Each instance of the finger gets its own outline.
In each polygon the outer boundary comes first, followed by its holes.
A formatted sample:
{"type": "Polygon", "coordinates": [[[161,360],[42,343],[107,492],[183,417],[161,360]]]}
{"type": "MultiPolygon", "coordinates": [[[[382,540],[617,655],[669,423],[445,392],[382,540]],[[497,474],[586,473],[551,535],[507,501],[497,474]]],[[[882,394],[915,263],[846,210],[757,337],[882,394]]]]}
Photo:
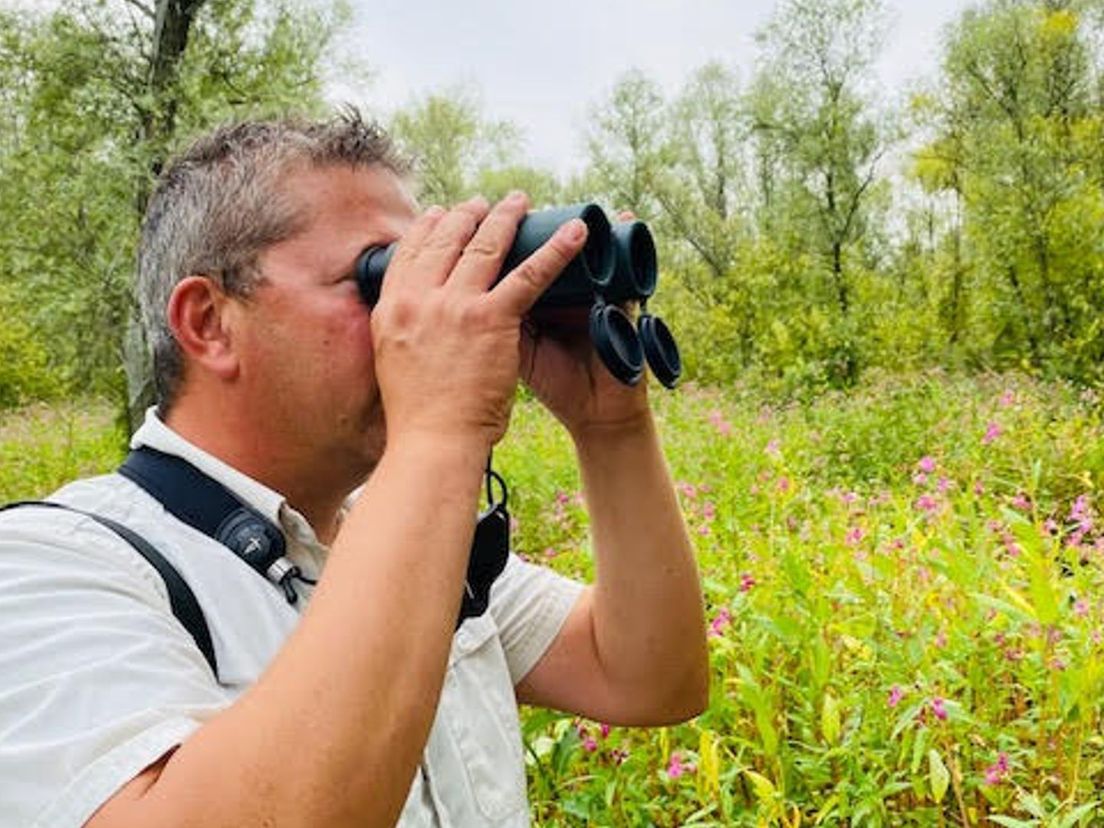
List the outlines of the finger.
{"type": "Polygon", "coordinates": [[[617,217],[618,221],[623,222],[634,221],[636,217],[635,213],[631,211],[626,210],[618,212],[617,217]]]}
{"type": "Polygon", "coordinates": [[[551,283],[556,279],[571,260],[581,251],[587,237],[587,227],[581,219],[575,218],[561,226],[550,239],[512,271],[492,289],[489,295],[493,303],[504,312],[516,316],[523,315],[551,283]]]}
{"type": "Polygon", "coordinates": [[[407,287],[432,287],[441,285],[446,281],[466,245],[471,239],[480,223],[487,214],[489,207],[485,199],[479,195],[450,209],[440,218],[413,252],[409,268],[404,269],[404,282],[407,287]]]}
{"type": "Polygon", "coordinates": [[[495,282],[517,233],[518,227],[528,208],[529,201],[525,193],[515,192],[498,203],[490,212],[464,249],[449,279],[449,285],[461,289],[484,292],[495,282]]]}
{"type": "MultiPolygon", "coordinates": [[[[389,267],[400,268],[414,260],[425,241],[436,225],[447,212],[444,208],[438,205],[433,205],[416,218],[399,239],[397,247],[392,257],[389,267]]],[[[381,290],[387,290],[386,285],[391,283],[386,280],[381,290]]]]}

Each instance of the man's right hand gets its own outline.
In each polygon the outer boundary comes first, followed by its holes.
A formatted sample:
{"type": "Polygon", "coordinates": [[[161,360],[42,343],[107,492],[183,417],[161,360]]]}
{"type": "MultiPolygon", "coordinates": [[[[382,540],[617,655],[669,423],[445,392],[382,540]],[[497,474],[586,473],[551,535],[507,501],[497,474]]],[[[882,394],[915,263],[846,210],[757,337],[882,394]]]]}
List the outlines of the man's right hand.
{"type": "Polygon", "coordinates": [[[565,224],[541,248],[498,283],[494,284],[529,204],[526,195],[516,192],[490,209],[485,199],[475,198],[447,211],[435,206],[421,215],[404,235],[392,261],[371,321],[377,375],[387,423],[388,443],[393,445],[408,435],[476,439],[489,448],[505,434],[519,372],[519,348],[522,317],[584,245],[587,227],[577,219],[565,224]]]}

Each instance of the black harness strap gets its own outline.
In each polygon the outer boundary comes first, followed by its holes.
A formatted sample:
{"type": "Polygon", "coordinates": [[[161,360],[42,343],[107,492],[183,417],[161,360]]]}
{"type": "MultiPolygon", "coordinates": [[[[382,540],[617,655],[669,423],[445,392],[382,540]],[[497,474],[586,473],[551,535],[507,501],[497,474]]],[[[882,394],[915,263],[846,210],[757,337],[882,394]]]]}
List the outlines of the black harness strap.
{"type": "Polygon", "coordinates": [[[0,506],[0,511],[23,506],[40,506],[61,509],[80,514],[92,519],[114,532],[128,542],[158,573],[165,583],[172,613],[195,641],[217,679],[218,673],[217,662],[211,637],[204,615],[194,594],[178,571],[146,540],[128,527],[109,518],[51,501],[23,501],[0,506]]]}

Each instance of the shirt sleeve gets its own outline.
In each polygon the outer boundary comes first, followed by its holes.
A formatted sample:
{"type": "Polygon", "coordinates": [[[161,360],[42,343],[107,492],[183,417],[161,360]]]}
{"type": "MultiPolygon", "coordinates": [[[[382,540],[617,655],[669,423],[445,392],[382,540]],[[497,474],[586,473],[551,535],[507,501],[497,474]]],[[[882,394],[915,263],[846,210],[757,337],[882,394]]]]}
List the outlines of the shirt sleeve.
{"type": "Polygon", "coordinates": [[[230,703],[189,634],[172,615],[164,585],[153,568],[122,539],[89,518],[60,510],[25,507],[6,512],[0,521],[0,785],[2,824],[78,828],[114,793],[230,703]]]}
{"type": "Polygon", "coordinates": [[[498,628],[512,681],[515,685],[530,672],[551,645],[584,588],[581,584],[544,567],[524,561],[512,553],[503,572],[492,586],[489,610],[498,628]]]}

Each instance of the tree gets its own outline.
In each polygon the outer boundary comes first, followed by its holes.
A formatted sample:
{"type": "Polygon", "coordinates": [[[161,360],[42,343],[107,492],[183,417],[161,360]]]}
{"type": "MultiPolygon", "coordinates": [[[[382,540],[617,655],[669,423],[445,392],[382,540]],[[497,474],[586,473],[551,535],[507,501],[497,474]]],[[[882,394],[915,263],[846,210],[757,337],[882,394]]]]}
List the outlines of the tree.
{"type": "Polygon", "coordinates": [[[667,124],[663,97],[657,85],[637,69],[627,73],[616,82],[608,98],[591,108],[586,138],[589,166],[587,178],[587,187],[616,209],[630,211],[644,219],[654,216],[658,211],[654,193],[654,176],[663,162],[663,147],[667,124]]]}
{"type": "MultiPolygon", "coordinates": [[[[192,134],[233,116],[320,111],[322,56],[343,10],[306,11],[281,0],[263,10],[251,0],[160,0],[152,7],[140,0],[81,0],[45,16],[28,19],[0,16],[0,69],[5,75],[5,111],[0,126],[0,173],[7,185],[0,196],[0,249],[9,265],[2,277],[31,318],[71,386],[125,396],[122,356],[127,347],[134,245],[139,218],[152,182],[169,152],[192,134]]],[[[144,360],[130,361],[132,423],[147,399],[149,369],[144,360]]]]}
{"type": "MultiPolygon", "coordinates": [[[[784,0],[759,36],[763,52],[757,94],[751,101],[755,131],[766,141],[759,158],[776,169],[765,170],[762,178],[769,182],[769,198],[777,203],[778,169],[782,172],[782,213],[799,226],[785,233],[819,258],[835,308],[837,342],[832,345],[833,372],[843,381],[852,382],[858,373],[855,310],[857,286],[851,259],[861,263],[869,251],[871,210],[876,201],[880,162],[892,140],[874,112],[865,82],[883,43],[886,29],[885,13],[881,0],[784,0]]],[[[814,296],[823,292],[814,279],[807,287],[814,296]]],[[[777,217],[779,207],[773,203],[768,215],[777,217]]],[[[779,233],[777,223],[770,230],[779,233]]]]}
{"type": "Polygon", "coordinates": [[[974,343],[997,364],[1027,364],[1083,378],[1099,376],[1104,347],[1096,310],[1104,287],[1098,218],[1104,208],[1104,183],[1098,72],[1093,65],[1093,4],[1054,0],[1035,2],[997,0],[963,15],[948,35],[940,83],[927,108],[934,137],[916,156],[931,191],[953,192],[961,209],[975,277],[968,298],[974,343]]]}
{"type": "MultiPolygon", "coordinates": [[[[513,167],[521,174],[521,166],[518,162],[520,134],[516,127],[505,121],[494,121],[485,116],[478,98],[473,92],[459,87],[441,92],[431,93],[393,114],[390,126],[391,132],[405,151],[416,160],[418,196],[426,204],[435,203],[448,206],[476,193],[484,185],[491,185],[492,190],[500,190],[504,183],[502,175],[493,171],[513,167]]],[[[505,184],[506,190],[538,182],[533,170],[524,170],[523,180],[514,185],[505,184]]]]}

